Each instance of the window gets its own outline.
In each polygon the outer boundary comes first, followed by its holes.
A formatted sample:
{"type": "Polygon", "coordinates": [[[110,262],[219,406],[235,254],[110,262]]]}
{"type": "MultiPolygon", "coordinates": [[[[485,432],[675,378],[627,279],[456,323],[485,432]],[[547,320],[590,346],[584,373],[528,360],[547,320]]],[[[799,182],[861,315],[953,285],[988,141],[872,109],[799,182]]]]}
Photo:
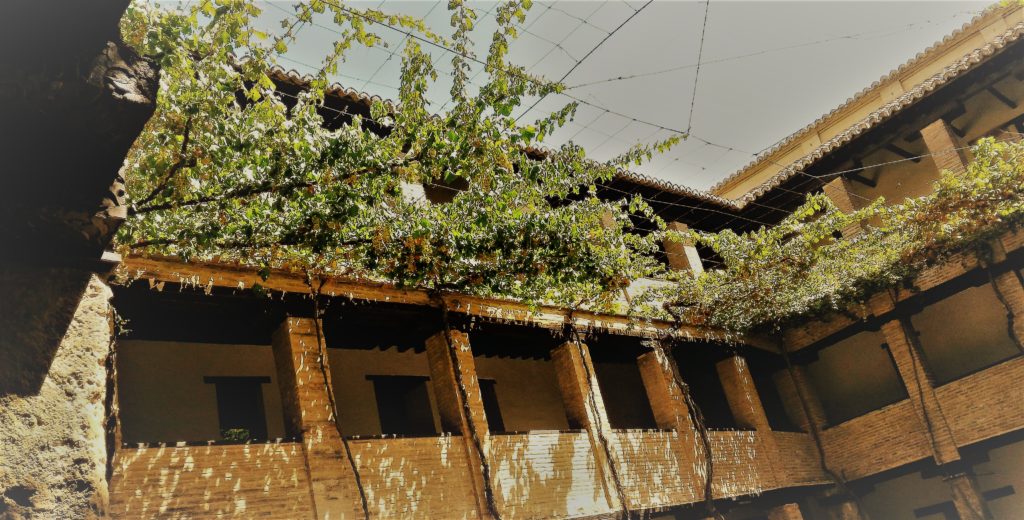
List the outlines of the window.
{"type": "Polygon", "coordinates": [[[270,384],[270,378],[265,376],[253,377],[208,377],[203,378],[205,383],[215,385],[221,437],[227,440],[243,441],[248,440],[267,440],[267,425],[261,384],[270,384]]]}
{"type": "Polygon", "coordinates": [[[435,427],[426,383],[430,378],[419,376],[394,376],[370,375],[366,377],[373,383],[382,434],[421,435],[433,435],[437,433],[435,427]]]}
{"type": "Polygon", "coordinates": [[[481,394],[489,431],[493,433],[505,432],[505,428],[498,401],[495,386],[497,381],[480,379],[479,384],[481,394]]]}

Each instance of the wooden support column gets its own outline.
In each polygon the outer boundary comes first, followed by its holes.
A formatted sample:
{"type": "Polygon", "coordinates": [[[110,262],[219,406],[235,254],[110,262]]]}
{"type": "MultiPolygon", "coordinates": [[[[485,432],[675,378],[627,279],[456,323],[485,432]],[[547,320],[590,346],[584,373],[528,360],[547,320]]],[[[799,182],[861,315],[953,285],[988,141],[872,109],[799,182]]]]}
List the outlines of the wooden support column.
{"type": "Polygon", "coordinates": [[[613,510],[622,510],[624,497],[620,497],[620,489],[616,479],[616,473],[610,455],[610,447],[606,448],[605,442],[611,442],[607,437],[611,428],[588,347],[584,344],[572,340],[552,349],[552,357],[560,390],[570,427],[585,429],[590,440],[599,478],[602,484],[608,507],[613,510]]]}
{"type": "Polygon", "coordinates": [[[673,429],[686,435],[694,436],[694,426],[690,418],[689,411],[684,392],[677,382],[677,369],[673,366],[671,361],[659,347],[638,357],[638,365],[642,380],[650,403],[657,427],[663,429],[673,429]]]}
{"type": "Polygon", "coordinates": [[[961,472],[946,477],[946,481],[951,487],[954,505],[961,520],[992,520],[994,517],[989,509],[974,475],[968,472],[961,472]]]}
{"type": "Polygon", "coordinates": [[[318,518],[326,519],[349,518],[364,518],[355,472],[335,423],[329,394],[330,372],[327,357],[321,358],[321,353],[326,354],[326,345],[319,344],[314,321],[308,318],[288,317],[273,335],[272,345],[287,430],[290,435],[301,436],[303,452],[308,470],[314,511],[318,518]]]}
{"type": "MultiPolygon", "coordinates": [[[[847,214],[852,213],[861,207],[857,202],[852,187],[852,182],[848,179],[842,176],[838,176],[827,182],[823,187],[823,192],[833,203],[842,212],[847,214]]],[[[849,238],[861,233],[864,228],[858,223],[847,226],[841,230],[844,237],[849,238]]]]}
{"type": "MultiPolygon", "coordinates": [[[[704,269],[698,251],[692,242],[686,241],[682,242],[666,239],[663,244],[667,255],[669,266],[672,270],[681,271],[690,271],[696,276],[703,273],[704,269]]],[[[685,232],[689,230],[688,225],[675,221],[667,223],[667,228],[672,231],[685,232]]]]}
{"type": "Polygon", "coordinates": [[[969,155],[967,149],[957,149],[963,147],[962,142],[948,123],[943,118],[933,122],[921,130],[921,135],[932,160],[939,172],[947,170],[958,172],[964,172],[969,161],[969,155]]]}
{"type": "Polygon", "coordinates": [[[493,502],[488,474],[485,470],[484,465],[489,445],[489,431],[471,347],[468,335],[460,331],[452,330],[448,335],[451,341],[450,347],[444,331],[439,332],[427,339],[426,348],[432,383],[442,426],[445,431],[460,433],[464,443],[479,514],[481,518],[492,518],[491,509],[493,502]]]}
{"type": "Polygon", "coordinates": [[[820,431],[827,427],[827,417],[822,403],[809,378],[806,367],[799,365],[794,365],[791,370],[785,369],[775,373],[773,377],[785,410],[790,418],[802,431],[809,432],[812,424],[820,431]]]}
{"type": "Polygon", "coordinates": [[[768,512],[768,520],[804,520],[798,504],[793,503],[789,503],[772,508],[768,512]]]}

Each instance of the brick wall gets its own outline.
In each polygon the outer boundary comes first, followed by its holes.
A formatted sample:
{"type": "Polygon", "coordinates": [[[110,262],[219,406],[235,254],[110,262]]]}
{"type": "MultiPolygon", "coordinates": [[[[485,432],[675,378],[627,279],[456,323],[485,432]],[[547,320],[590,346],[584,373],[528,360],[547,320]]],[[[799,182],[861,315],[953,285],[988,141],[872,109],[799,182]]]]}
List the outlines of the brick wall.
{"type": "Polygon", "coordinates": [[[924,430],[910,401],[904,400],[835,426],[821,432],[829,467],[851,479],[859,478],[931,456],[931,449],[924,430]]]}
{"type": "Polygon", "coordinates": [[[463,519],[478,518],[477,507],[462,437],[445,435],[438,437],[368,439],[350,439],[350,446],[363,483],[372,518],[430,518],[463,519]]]}
{"type": "Polygon", "coordinates": [[[590,441],[586,433],[559,432],[535,432],[529,434],[497,435],[491,436],[489,454],[496,499],[504,518],[559,518],[595,515],[612,511],[600,479],[590,441]]]}
{"type": "Polygon", "coordinates": [[[188,518],[210,517],[249,518],[262,516],[277,518],[309,518],[313,515],[309,487],[301,445],[297,443],[269,443],[245,445],[176,446],[120,449],[116,456],[110,506],[111,517],[118,518],[188,518]]]}
{"type": "Polygon", "coordinates": [[[962,446],[1010,432],[1024,427],[1024,386],[1020,385],[1024,378],[1024,358],[1018,357],[937,388],[936,393],[946,416],[950,419],[952,432],[957,444],[962,446]]]}
{"type": "Polygon", "coordinates": [[[784,475],[785,486],[794,486],[830,483],[831,479],[825,474],[820,465],[818,453],[813,440],[809,434],[789,432],[772,432],[777,447],[780,453],[778,470],[784,475]]]}

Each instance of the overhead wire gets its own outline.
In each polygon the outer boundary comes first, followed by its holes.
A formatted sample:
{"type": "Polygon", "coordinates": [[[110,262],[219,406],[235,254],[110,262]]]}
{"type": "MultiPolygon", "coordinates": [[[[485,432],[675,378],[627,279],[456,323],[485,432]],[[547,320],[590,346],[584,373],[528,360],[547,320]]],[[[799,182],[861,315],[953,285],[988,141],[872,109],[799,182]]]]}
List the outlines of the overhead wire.
{"type": "Polygon", "coordinates": [[[701,31],[698,54],[696,71],[695,75],[689,112],[686,132],[689,133],[692,127],[692,122],[700,74],[700,69],[704,43],[705,39],[710,4],[710,0],[706,0],[705,3],[704,17],[701,31]]]}

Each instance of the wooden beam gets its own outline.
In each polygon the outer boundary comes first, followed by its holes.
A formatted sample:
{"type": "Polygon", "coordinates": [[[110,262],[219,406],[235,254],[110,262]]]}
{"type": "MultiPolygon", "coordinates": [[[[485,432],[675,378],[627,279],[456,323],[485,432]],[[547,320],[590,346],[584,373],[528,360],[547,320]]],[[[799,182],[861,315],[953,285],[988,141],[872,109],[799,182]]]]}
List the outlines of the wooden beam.
{"type": "Polygon", "coordinates": [[[884,149],[911,161],[917,163],[921,161],[921,157],[918,156],[896,145],[892,144],[888,144],[884,146],[884,149]]]}
{"type": "MultiPolygon", "coordinates": [[[[643,337],[660,337],[671,331],[685,338],[696,340],[721,341],[730,339],[722,330],[692,325],[677,327],[671,321],[657,320],[640,320],[623,315],[599,313],[585,310],[574,311],[556,306],[544,305],[533,307],[517,301],[449,293],[442,296],[450,311],[497,321],[516,322],[554,330],[562,330],[568,323],[582,330],[591,329],[621,335],[643,337]]],[[[150,279],[155,281],[204,288],[250,289],[257,284],[271,291],[309,294],[309,289],[302,274],[275,269],[265,281],[254,268],[231,264],[185,263],[170,257],[145,257],[128,255],[119,268],[124,279],[150,279]]],[[[327,280],[321,294],[334,297],[344,297],[356,300],[426,306],[437,306],[438,302],[425,290],[400,288],[385,282],[337,277],[327,280]]],[[[774,340],[767,336],[747,335],[732,338],[735,342],[777,353],[774,340]]]]}
{"type": "Polygon", "coordinates": [[[989,93],[995,98],[1009,108],[1013,109],[1017,108],[1018,104],[1009,98],[994,86],[988,86],[985,90],[989,93]]]}

